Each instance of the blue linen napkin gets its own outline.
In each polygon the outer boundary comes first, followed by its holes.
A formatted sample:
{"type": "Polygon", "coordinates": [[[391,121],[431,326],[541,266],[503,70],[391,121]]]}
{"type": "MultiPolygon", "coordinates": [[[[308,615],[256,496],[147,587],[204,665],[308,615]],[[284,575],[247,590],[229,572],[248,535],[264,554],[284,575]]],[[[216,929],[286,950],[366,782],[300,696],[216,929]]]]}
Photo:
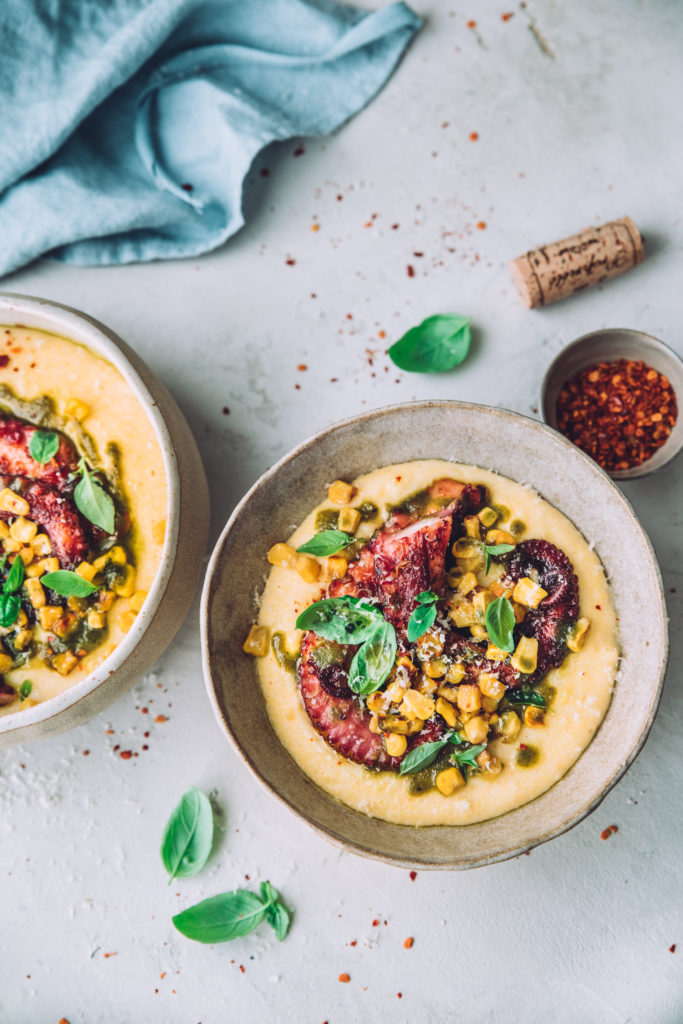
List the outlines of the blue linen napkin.
{"type": "Polygon", "coordinates": [[[241,205],[243,180],[256,154],[273,140],[328,134],[361,109],[385,83],[421,22],[402,2],[370,14],[327,0],[20,0],[3,0],[0,9],[0,226],[0,276],[42,255],[77,264],[106,264],[196,255],[218,247],[244,224],[241,205]]]}

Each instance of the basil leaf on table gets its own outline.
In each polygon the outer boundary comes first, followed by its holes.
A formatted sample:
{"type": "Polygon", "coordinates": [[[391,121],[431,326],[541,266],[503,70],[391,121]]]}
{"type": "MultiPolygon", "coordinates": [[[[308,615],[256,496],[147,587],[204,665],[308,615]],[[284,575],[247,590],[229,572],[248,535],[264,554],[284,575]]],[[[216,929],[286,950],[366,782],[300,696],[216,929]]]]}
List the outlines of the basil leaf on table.
{"type": "Polygon", "coordinates": [[[40,578],[42,584],[61,596],[85,597],[95,592],[98,588],[79,574],[70,570],[58,570],[44,575],[40,578]]]}
{"type": "Polygon", "coordinates": [[[161,857],[165,868],[169,875],[169,883],[176,877],[187,877],[197,874],[206,863],[210,854],[213,840],[214,822],[213,813],[209,799],[195,787],[191,787],[183,796],[169,818],[163,836],[161,848],[161,857]]]}
{"type": "Polygon", "coordinates": [[[30,456],[37,462],[44,464],[49,462],[55,455],[59,448],[59,437],[57,433],[37,430],[32,434],[29,446],[30,456]]]}
{"type": "Polygon", "coordinates": [[[449,736],[435,741],[424,743],[412,749],[409,753],[404,756],[399,768],[399,775],[411,774],[431,765],[438,755],[449,742],[449,736]]]}
{"type": "Polygon", "coordinates": [[[432,591],[422,591],[416,598],[417,606],[411,614],[407,628],[407,635],[409,642],[413,643],[427,631],[435,623],[437,612],[436,604],[439,596],[432,591]]]}
{"type": "Polygon", "coordinates": [[[457,314],[438,314],[427,318],[419,325],[412,328],[388,349],[388,353],[391,359],[400,369],[411,372],[444,372],[462,363],[468,354],[471,342],[470,320],[457,314]]]}
{"type": "Polygon", "coordinates": [[[342,531],[335,529],[322,531],[315,535],[308,541],[296,549],[299,553],[305,553],[320,557],[332,555],[354,543],[356,538],[342,531]]]}
{"type": "Polygon", "coordinates": [[[491,640],[495,646],[507,652],[512,652],[514,648],[513,632],[515,621],[514,611],[511,602],[506,597],[499,597],[489,604],[485,616],[485,625],[491,640]]]}
{"type": "Polygon", "coordinates": [[[511,704],[532,705],[540,708],[544,708],[548,705],[545,698],[539,691],[523,686],[506,692],[505,699],[511,704]]]}
{"type": "Polygon", "coordinates": [[[491,560],[491,556],[496,556],[502,554],[508,553],[514,550],[515,545],[507,544],[502,544],[490,546],[483,544],[482,548],[485,560],[485,572],[488,573],[490,568],[491,560]]]}
{"type": "Polygon", "coordinates": [[[266,919],[274,930],[278,941],[282,941],[286,936],[289,929],[291,919],[289,911],[285,905],[281,901],[279,892],[274,889],[269,881],[261,882],[260,891],[262,900],[267,903],[266,910],[266,919]]]}
{"type": "Polygon", "coordinates": [[[79,463],[79,469],[82,475],[74,491],[74,500],[78,509],[90,522],[99,527],[109,534],[113,534],[115,530],[115,508],[113,500],[96,478],[88,469],[85,461],[82,457],[79,463]]]}
{"type": "Polygon", "coordinates": [[[189,939],[203,943],[215,943],[227,941],[250,934],[263,921],[268,906],[255,894],[239,888],[233,892],[224,893],[204,900],[173,917],[172,921],[176,929],[189,939]]]}
{"type": "Polygon", "coordinates": [[[351,690],[358,694],[368,695],[380,688],[387,678],[393,667],[397,652],[396,632],[392,624],[382,618],[377,621],[374,629],[356,653],[350,667],[348,679],[348,684],[351,690]]]}
{"type": "Polygon", "coordinates": [[[380,610],[376,606],[362,603],[359,599],[345,596],[337,598],[328,598],[315,602],[302,612],[297,619],[295,628],[313,631],[316,635],[339,643],[356,644],[364,642],[373,631],[378,621],[382,619],[380,610]]]}

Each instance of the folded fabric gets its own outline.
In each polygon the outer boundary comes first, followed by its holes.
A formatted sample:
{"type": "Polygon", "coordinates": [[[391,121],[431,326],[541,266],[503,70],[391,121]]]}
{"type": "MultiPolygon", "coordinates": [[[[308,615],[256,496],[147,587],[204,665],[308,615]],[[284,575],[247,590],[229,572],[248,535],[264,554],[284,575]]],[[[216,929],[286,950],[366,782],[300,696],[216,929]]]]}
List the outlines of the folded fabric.
{"type": "Polygon", "coordinates": [[[273,140],[328,134],[362,108],[385,83],[421,21],[401,2],[370,14],[327,0],[180,0],[4,0],[0,9],[0,104],[2,132],[0,151],[0,274],[5,274],[42,255],[76,264],[105,264],[197,255],[220,246],[244,224],[241,206],[243,181],[256,154],[273,140]]]}

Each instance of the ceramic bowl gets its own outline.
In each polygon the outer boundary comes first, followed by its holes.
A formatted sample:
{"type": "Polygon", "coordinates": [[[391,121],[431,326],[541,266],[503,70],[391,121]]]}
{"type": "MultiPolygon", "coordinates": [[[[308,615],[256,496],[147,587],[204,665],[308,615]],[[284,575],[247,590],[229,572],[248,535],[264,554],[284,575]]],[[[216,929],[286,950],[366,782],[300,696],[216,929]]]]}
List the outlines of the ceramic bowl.
{"type": "Polygon", "coordinates": [[[610,478],[588,457],[554,430],[513,412],[456,402],[424,402],[381,409],[337,424],[300,445],[261,477],[233,512],[213,552],[203,590],[201,617],[205,679],[217,719],[248,767],[271,793],[326,837],[354,852],[406,866],[466,868],[510,858],[565,831],[594,809],[635,758],[647,736],[659,702],[668,652],[667,621],[659,569],[651,546],[632,509],[610,478]],[[533,486],[541,495],[567,515],[594,545],[610,579],[620,624],[623,661],[612,702],[595,738],[567,774],[546,793],[525,806],[486,822],[458,827],[406,827],[372,818],[346,807],[315,786],[290,757],[273,732],[262,699],[253,659],[242,654],[241,646],[253,616],[254,589],[262,586],[268,569],[265,552],[289,533],[319,501],[333,477],[349,479],[386,464],[428,458],[474,463],[533,486]]]}
{"type": "Polygon", "coordinates": [[[683,446],[683,361],[671,348],[656,338],[643,332],[629,329],[605,329],[582,336],[571,343],[558,354],[548,367],[541,388],[541,407],[544,421],[552,427],[556,427],[556,407],[557,399],[564,383],[591,364],[602,361],[613,361],[618,359],[641,360],[668,378],[676,395],[679,413],[678,419],[665,443],[646,461],[627,470],[609,471],[614,479],[629,479],[642,476],[661,468],[677,455],[683,446]]]}
{"type": "Polygon", "coordinates": [[[209,501],[207,483],[198,450],[187,423],[171,395],[138,356],[108,328],[80,311],[38,298],[0,292],[0,325],[32,327],[58,333],[83,345],[116,366],[151,420],[161,450],[167,479],[167,516],[166,535],[159,568],[144,606],[131,629],[101,666],[60,694],[31,708],[0,717],[0,748],[46,736],[80,725],[127,691],[162,654],[183,622],[200,578],[208,533],[209,501]]]}

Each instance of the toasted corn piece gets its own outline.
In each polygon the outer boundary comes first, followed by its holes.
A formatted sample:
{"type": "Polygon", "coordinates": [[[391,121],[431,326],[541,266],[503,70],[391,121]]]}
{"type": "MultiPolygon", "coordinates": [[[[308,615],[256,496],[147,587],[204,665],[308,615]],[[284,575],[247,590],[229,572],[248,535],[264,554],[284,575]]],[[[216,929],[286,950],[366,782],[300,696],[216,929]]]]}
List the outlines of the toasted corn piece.
{"type": "Polygon", "coordinates": [[[458,707],[463,711],[468,712],[477,712],[481,707],[481,693],[478,686],[474,684],[463,684],[458,688],[457,703],[458,707]]]}
{"type": "Polygon", "coordinates": [[[15,635],[13,641],[15,647],[20,650],[26,649],[30,644],[33,637],[32,629],[22,628],[15,635]]]}
{"type": "Polygon", "coordinates": [[[63,609],[59,606],[46,605],[38,609],[37,616],[41,628],[47,631],[52,629],[61,617],[63,609]]]}
{"type": "Polygon", "coordinates": [[[498,518],[498,513],[492,508],[487,506],[479,510],[478,517],[483,526],[488,529],[494,525],[498,518]]]}
{"type": "Polygon", "coordinates": [[[456,568],[451,568],[447,574],[447,585],[452,589],[456,589],[459,583],[462,578],[462,574],[460,570],[456,568]]]}
{"type": "Polygon", "coordinates": [[[268,562],[273,565],[285,568],[294,568],[297,560],[297,553],[290,545],[283,543],[277,543],[269,549],[267,556],[268,562]]]}
{"type": "Polygon", "coordinates": [[[488,638],[488,633],[485,627],[478,623],[474,623],[470,628],[470,633],[473,638],[477,640],[484,640],[488,638]]]}
{"type": "Polygon", "coordinates": [[[522,622],[526,616],[528,609],[523,605],[513,601],[511,602],[516,623],[522,622]]]}
{"type": "Polygon", "coordinates": [[[514,589],[513,585],[504,583],[500,580],[494,580],[489,584],[489,588],[494,595],[494,597],[505,597],[509,599],[512,595],[513,589],[514,589]]]}
{"type": "Polygon", "coordinates": [[[435,786],[442,795],[449,796],[453,794],[456,790],[464,785],[465,781],[461,773],[454,765],[438,773],[435,780],[435,786]]]}
{"type": "Polygon", "coordinates": [[[492,643],[489,643],[486,653],[487,660],[503,662],[509,657],[509,653],[499,648],[492,643]]]}
{"type": "Polygon", "coordinates": [[[10,534],[9,532],[9,528],[7,524],[4,520],[0,520],[0,539],[5,539],[9,538],[10,534]]]}
{"type": "Polygon", "coordinates": [[[393,733],[389,733],[384,737],[385,747],[388,754],[393,757],[399,757],[403,755],[407,748],[407,740],[405,736],[393,733]]]}
{"type": "Polygon", "coordinates": [[[387,701],[385,692],[378,690],[368,696],[366,702],[367,707],[372,713],[379,714],[383,713],[386,708],[387,701]]]}
{"type": "Polygon", "coordinates": [[[415,689],[420,693],[430,697],[437,689],[439,684],[438,679],[433,679],[423,673],[418,680],[414,684],[415,689]]]}
{"type": "Polygon", "coordinates": [[[524,711],[524,723],[525,725],[534,727],[543,726],[545,718],[544,709],[529,704],[524,711]]]}
{"type": "Polygon", "coordinates": [[[87,581],[91,583],[97,571],[93,563],[83,561],[76,567],[75,572],[87,581]]]}
{"type": "Polygon", "coordinates": [[[586,637],[590,628],[590,620],[586,618],[580,618],[569,631],[567,638],[567,646],[571,651],[576,652],[582,649],[584,645],[586,637]]]}
{"type": "Polygon", "coordinates": [[[457,587],[458,593],[464,596],[468,594],[478,586],[478,581],[476,576],[473,572],[468,571],[461,577],[457,587]]]}
{"type": "Polygon", "coordinates": [[[479,744],[485,741],[487,737],[489,728],[486,719],[478,715],[469,719],[463,726],[463,731],[468,741],[473,744],[479,744]]]}
{"type": "Polygon", "coordinates": [[[522,577],[517,581],[512,595],[513,600],[529,608],[537,608],[542,600],[549,595],[547,591],[529,577],[522,577]]]}
{"type": "Polygon", "coordinates": [[[17,614],[16,624],[20,627],[25,627],[28,623],[28,618],[26,613],[22,607],[17,614]]]}
{"type": "Polygon", "coordinates": [[[163,519],[156,522],[152,525],[151,532],[153,540],[158,544],[162,544],[164,542],[166,529],[166,519],[163,519]]]}
{"type": "Polygon", "coordinates": [[[4,675],[5,674],[10,671],[13,661],[12,657],[8,654],[4,653],[0,653],[0,674],[4,675]]]}
{"type": "Polygon", "coordinates": [[[519,642],[515,651],[510,661],[511,665],[518,671],[525,674],[530,674],[536,671],[537,666],[538,648],[538,640],[535,638],[522,637],[519,642]]]}
{"type": "Polygon", "coordinates": [[[441,697],[453,704],[457,703],[458,687],[445,684],[441,684],[438,688],[436,692],[441,697]]]}
{"type": "Polygon", "coordinates": [[[456,540],[452,547],[452,552],[456,560],[474,561],[478,561],[482,559],[481,549],[480,545],[473,538],[465,537],[461,537],[456,540]]]}
{"type": "Polygon", "coordinates": [[[106,624],[106,616],[103,612],[92,609],[88,612],[87,619],[88,627],[93,630],[103,629],[106,624]]]}
{"type": "Polygon", "coordinates": [[[26,581],[25,586],[31,605],[37,609],[44,607],[46,603],[46,598],[44,589],[38,578],[30,578],[26,581]]]}
{"type": "Polygon", "coordinates": [[[85,600],[74,595],[72,595],[67,598],[67,607],[72,611],[76,613],[81,613],[86,609],[87,605],[85,600]]]}
{"type": "Polygon", "coordinates": [[[128,558],[125,549],[120,545],[116,545],[111,548],[107,554],[108,561],[121,566],[127,564],[128,558]]]}
{"type": "Polygon", "coordinates": [[[437,628],[432,627],[419,637],[416,643],[417,654],[419,659],[424,662],[439,658],[444,649],[445,643],[445,637],[443,631],[437,628]]]}
{"type": "Polygon", "coordinates": [[[52,550],[52,545],[49,537],[44,533],[38,533],[30,542],[30,544],[37,556],[41,558],[49,555],[52,550]]]}
{"type": "Polygon", "coordinates": [[[454,662],[448,666],[445,676],[446,681],[451,684],[456,685],[464,678],[465,672],[465,666],[460,662],[454,662]]]}
{"type": "Polygon", "coordinates": [[[400,704],[405,694],[409,688],[408,685],[402,684],[398,680],[394,680],[387,688],[385,692],[389,703],[400,704]]]}
{"type": "Polygon", "coordinates": [[[361,520],[361,514],[358,510],[348,506],[340,508],[338,524],[338,529],[349,534],[355,534],[361,520]]]}
{"type": "Polygon", "coordinates": [[[251,627],[243,645],[243,651],[247,654],[257,657],[263,657],[268,653],[269,645],[269,631],[267,627],[261,625],[253,624],[251,627]]]}
{"type": "Polygon", "coordinates": [[[128,605],[131,610],[138,613],[141,609],[147,596],[147,591],[141,590],[135,592],[128,602],[128,605]]]}
{"type": "Polygon", "coordinates": [[[59,560],[55,557],[49,557],[41,560],[38,564],[44,574],[58,571],[59,567],[59,560]]]}
{"type": "Polygon", "coordinates": [[[63,638],[69,633],[76,621],[77,617],[72,611],[62,609],[62,613],[60,617],[53,627],[53,631],[58,637],[63,638]]]}
{"type": "Polygon", "coordinates": [[[37,705],[38,701],[30,697],[26,697],[20,701],[19,706],[19,710],[24,710],[32,707],[37,705]]]}
{"type": "Polygon", "coordinates": [[[15,538],[7,537],[3,542],[3,548],[4,552],[9,554],[16,553],[20,550],[22,546],[21,542],[14,539],[15,538]]]}
{"type": "Polygon", "coordinates": [[[372,715],[370,720],[369,727],[370,731],[378,735],[382,734],[382,729],[380,726],[378,718],[376,715],[372,715]]]}
{"type": "Polygon", "coordinates": [[[479,519],[476,515],[465,516],[463,523],[465,530],[467,536],[480,541],[481,535],[481,523],[479,519]]]}
{"type": "Polygon", "coordinates": [[[449,615],[457,628],[464,628],[476,624],[476,612],[473,604],[469,601],[459,596],[453,595],[450,601],[449,615]]]}
{"type": "Polygon", "coordinates": [[[115,582],[112,586],[113,591],[118,597],[131,598],[135,592],[136,586],[136,573],[132,566],[126,564],[124,573],[121,579],[115,582]]]}
{"type": "Polygon", "coordinates": [[[339,505],[346,505],[351,499],[355,490],[352,485],[344,481],[336,480],[330,486],[328,490],[328,499],[333,503],[339,505]]]}
{"type": "Polygon", "coordinates": [[[408,677],[413,678],[416,676],[419,670],[412,660],[410,656],[404,654],[399,656],[396,663],[397,670],[404,669],[408,677]]]}
{"type": "Polygon", "coordinates": [[[65,416],[71,419],[74,419],[80,422],[86,418],[89,414],[90,410],[88,405],[80,400],[71,398],[66,401],[64,409],[65,416]]]}
{"type": "Polygon", "coordinates": [[[429,719],[434,713],[435,707],[435,703],[433,699],[418,692],[417,690],[412,689],[407,691],[401,704],[399,709],[401,714],[408,720],[429,719]]]}
{"type": "Polygon", "coordinates": [[[70,651],[66,651],[56,656],[52,661],[52,667],[61,675],[65,676],[71,672],[78,663],[78,658],[70,651]]]}
{"type": "Polygon", "coordinates": [[[499,702],[497,699],[487,696],[482,696],[482,707],[483,711],[489,713],[494,711],[497,709],[499,702]]]}
{"type": "Polygon", "coordinates": [[[437,658],[423,664],[423,671],[426,676],[433,680],[442,678],[446,672],[447,666],[445,662],[441,659],[437,658]]]}
{"type": "Polygon", "coordinates": [[[494,596],[490,589],[478,591],[473,598],[473,604],[478,618],[481,623],[484,622],[486,611],[488,607],[494,600],[494,596]]]}
{"type": "Polygon", "coordinates": [[[498,730],[500,731],[503,741],[507,743],[513,742],[517,736],[521,728],[521,722],[519,717],[514,711],[510,710],[504,712],[500,717],[498,725],[498,730]]]}
{"type": "Polygon", "coordinates": [[[119,617],[119,626],[124,633],[128,633],[133,626],[137,617],[135,613],[129,610],[124,610],[119,617]]]}
{"type": "Polygon", "coordinates": [[[0,510],[18,516],[27,516],[30,510],[30,505],[25,499],[8,488],[3,488],[0,492],[0,510]]]}
{"type": "Polygon", "coordinates": [[[348,563],[347,559],[339,555],[334,555],[327,558],[327,571],[332,578],[339,579],[343,578],[347,574],[348,563]]]}
{"type": "Polygon", "coordinates": [[[112,590],[101,590],[98,595],[97,604],[97,609],[103,611],[108,611],[113,606],[116,596],[112,590]]]}
{"type": "Polygon", "coordinates": [[[295,567],[298,574],[306,583],[313,583],[317,581],[320,575],[321,566],[317,559],[309,555],[301,554],[297,556],[295,567]]]}
{"type": "Polygon", "coordinates": [[[419,719],[408,721],[393,714],[389,714],[381,717],[381,727],[376,731],[381,732],[389,732],[404,735],[413,735],[419,732],[424,725],[424,721],[419,719]]]}
{"type": "Polygon", "coordinates": [[[489,546],[495,546],[501,544],[508,544],[515,545],[515,540],[512,534],[507,531],[499,529],[489,529],[486,534],[486,544],[489,546]]]}
{"type": "Polygon", "coordinates": [[[502,770],[502,763],[498,758],[490,754],[488,749],[481,752],[475,759],[480,770],[493,775],[499,774],[502,770]]]}
{"type": "Polygon", "coordinates": [[[439,697],[436,702],[435,709],[451,728],[455,728],[457,724],[457,716],[453,707],[452,704],[442,697],[439,697]]]}
{"type": "Polygon", "coordinates": [[[34,558],[34,551],[30,546],[26,545],[20,548],[18,552],[18,556],[22,559],[25,567],[29,565],[33,562],[34,558]]]}
{"type": "Polygon", "coordinates": [[[491,673],[480,673],[478,680],[478,684],[482,694],[497,701],[501,699],[505,692],[505,686],[495,674],[491,673]]]}
{"type": "Polygon", "coordinates": [[[36,523],[22,516],[18,516],[12,523],[9,528],[9,533],[12,538],[24,544],[28,544],[33,540],[37,533],[38,528],[36,523]]]}

